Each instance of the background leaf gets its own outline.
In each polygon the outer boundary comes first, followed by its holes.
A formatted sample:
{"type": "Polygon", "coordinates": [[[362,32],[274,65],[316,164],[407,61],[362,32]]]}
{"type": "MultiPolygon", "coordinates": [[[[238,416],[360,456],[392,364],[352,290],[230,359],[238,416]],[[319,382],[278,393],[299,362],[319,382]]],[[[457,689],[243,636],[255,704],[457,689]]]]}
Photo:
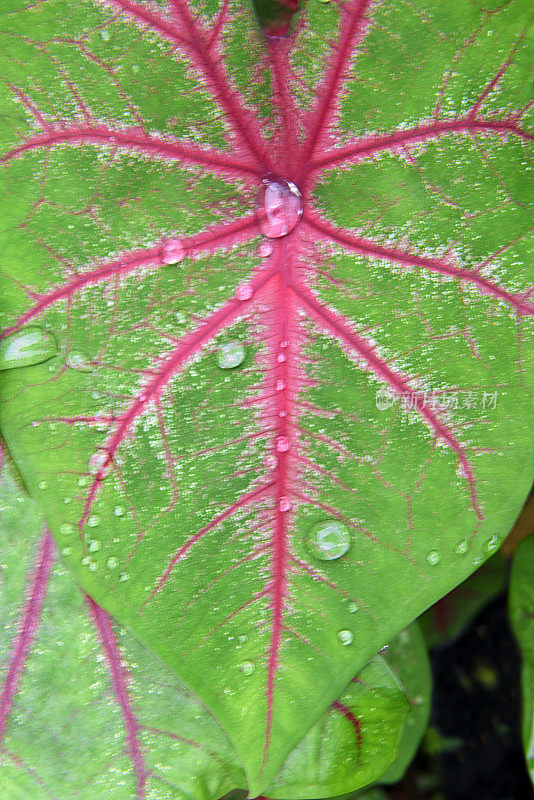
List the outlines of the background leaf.
{"type": "Polygon", "coordinates": [[[287,39],[266,39],[246,3],[85,1],[68,8],[59,0],[33,4],[10,0],[2,13],[3,153],[2,303],[4,316],[1,426],[24,480],[39,503],[77,581],[175,671],[219,719],[239,752],[253,795],[266,788],[289,753],[380,646],[460,581],[498,547],[524,499],[532,475],[525,338],[533,321],[529,281],[532,219],[525,175],[532,136],[530,0],[492,6],[460,0],[445,5],[429,0],[306,4],[287,39]]]}
{"type": "Polygon", "coordinates": [[[515,554],[512,569],[509,600],[510,616],[513,629],[521,650],[522,662],[523,739],[527,764],[531,778],[534,784],[534,588],[532,578],[534,567],[534,536],[528,536],[518,547],[515,554]]]}

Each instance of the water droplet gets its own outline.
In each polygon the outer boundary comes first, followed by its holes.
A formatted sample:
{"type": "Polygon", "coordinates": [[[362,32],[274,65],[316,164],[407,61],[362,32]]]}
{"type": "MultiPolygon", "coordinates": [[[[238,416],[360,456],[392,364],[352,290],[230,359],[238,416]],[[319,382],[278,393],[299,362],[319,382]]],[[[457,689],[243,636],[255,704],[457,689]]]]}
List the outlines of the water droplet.
{"type": "Polygon", "coordinates": [[[249,283],[245,283],[238,286],[236,292],[236,298],[241,301],[245,301],[250,299],[253,294],[253,290],[249,283]]]}
{"type": "Polygon", "coordinates": [[[116,568],[118,564],[118,559],[112,556],[107,559],[106,563],[106,567],[111,570],[116,568]]]}
{"type": "Polygon", "coordinates": [[[287,452],[290,446],[288,438],[284,436],[279,436],[276,441],[276,450],[279,452],[287,452]]]}
{"type": "Polygon", "coordinates": [[[38,483],[38,488],[41,490],[45,490],[48,486],[47,482],[43,480],[38,483]]]}
{"type": "Polygon", "coordinates": [[[432,550],[427,554],[426,558],[427,562],[431,565],[437,565],[442,559],[442,554],[436,550],[432,550]]]}
{"type": "Polygon", "coordinates": [[[168,264],[176,264],[183,260],[186,254],[185,249],[180,239],[169,239],[163,247],[162,258],[163,263],[168,264]]]}
{"type": "Polygon", "coordinates": [[[68,496],[67,496],[63,498],[63,499],[64,504],[70,504],[71,502],[71,498],[68,496]]]}
{"type": "Polygon", "coordinates": [[[453,551],[457,554],[465,554],[467,551],[469,547],[469,541],[466,537],[457,543],[453,551]]]}
{"type": "Polygon", "coordinates": [[[348,604],[348,609],[350,613],[354,613],[358,611],[359,609],[358,603],[352,602],[348,604]]]}
{"type": "Polygon", "coordinates": [[[280,343],[280,348],[282,349],[286,349],[288,345],[287,341],[283,340],[280,343]]]}
{"type": "Polygon", "coordinates": [[[277,466],[278,460],[275,455],[267,455],[265,459],[265,464],[268,468],[273,469],[277,466]]]}
{"type": "Polygon", "coordinates": [[[255,671],[255,666],[253,662],[245,661],[239,664],[239,668],[244,675],[248,676],[252,675],[255,671]]]}
{"type": "Polygon", "coordinates": [[[487,553],[491,553],[499,549],[502,540],[498,537],[494,535],[491,539],[487,540],[484,545],[484,549],[487,553]]]}
{"type": "Polygon", "coordinates": [[[278,238],[286,235],[294,229],[302,214],[302,197],[296,185],[282,178],[272,176],[263,180],[259,198],[260,204],[260,231],[269,238],[278,238]]]}
{"type": "Polygon", "coordinates": [[[275,386],[275,390],[278,391],[283,391],[286,387],[286,385],[284,381],[282,380],[277,380],[275,386]]]}
{"type": "Polygon", "coordinates": [[[259,245],[258,250],[258,255],[263,258],[267,257],[272,254],[273,248],[271,244],[267,242],[264,242],[259,245]]]}
{"type": "Polygon", "coordinates": [[[80,477],[79,477],[77,482],[79,487],[83,487],[87,486],[89,482],[89,478],[86,476],[82,476],[80,477]]]}
{"type": "Polygon", "coordinates": [[[281,497],[278,504],[280,512],[286,512],[290,510],[292,506],[291,501],[286,497],[281,497]]]}
{"type": "Polygon", "coordinates": [[[109,455],[107,451],[100,449],[95,452],[90,458],[88,464],[89,470],[92,474],[96,474],[100,472],[106,465],[109,459],[109,455]]]}
{"type": "Polygon", "coordinates": [[[99,525],[100,519],[97,515],[91,515],[87,520],[87,526],[93,528],[93,527],[97,527],[99,525]]]}
{"type": "Polygon", "coordinates": [[[104,29],[100,31],[100,36],[102,40],[106,42],[110,40],[111,35],[109,31],[105,29],[104,29]]]}
{"type": "Polygon", "coordinates": [[[246,642],[248,637],[246,635],[242,634],[243,635],[239,635],[238,639],[241,644],[247,643],[246,642]]]}
{"type": "Polygon", "coordinates": [[[84,556],[81,560],[81,564],[84,566],[88,566],[91,562],[91,558],[88,556],[84,556]]]}
{"type": "Polygon", "coordinates": [[[349,630],[345,629],[339,631],[337,635],[338,639],[342,645],[346,646],[352,644],[354,638],[353,633],[349,630]]]}
{"type": "Polygon", "coordinates": [[[123,572],[119,574],[119,581],[124,582],[128,580],[129,580],[129,576],[127,573],[123,572]]]}
{"type": "Polygon", "coordinates": [[[120,505],[118,505],[113,508],[113,513],[116,517],[120,517],[124,515],[125,511],[123,507],[120,505]]]}
{"type": "Polygon", "coordinates": [[[90,552],[96,552],[100,550],[102,546],[101,542],[98,540],[90,540],[88,548],[90,552]]]}
{"type": "Polygon", "coordinates": [[[286,361],[286,356],[284,353],[280,353],[277,357],[277,361],[278,363],[282,363],[286,361]]]}
{"type": "Polygon", "coordinates": [[[287,415],[287,411],[283,410],[281,410],[280,412],[279,410],[278,416],[281,418],[285,418],[287,415]]]}
{"type": "Polygon", "coordinates": [[[73,525],[69,523],[62,523],[59,528],[59,531],[61,535],[66,535],[64,536],[70,535],[74,533],[75,529],[73,525]]]}
{"type": "Polygon", "coordinates": [[[94,369],[84,354],[75,350],[71,350],[67,355],[65,360],[68,367],[81,372],[90,372],[94,369]]]}
{"type": "Polygon", "coordinates": [[[307,535],[306,540],[307,547],[314,557],[320,560],[335,560],[346,554],[350,547],[351,541],[350,530],[346,525],[334,519],[323,521],[313,526],[307,535]]]}
{"type": "Polygon", "coordinates": [[[61,549],[61,554],[65,556],[68,556],[72,554],[72,548],[70,547],[65,547],[61,549]]]}
{"type": "Polygon", "coordinates": [[[245,359],[245,348],[240,342],[231,342],[221,346],[218,351],[217,356],[217,365],[223,369],[232,369],[242,364],[245,359]]]}
{"type": "Polygon", "coordinates": [[[0,342],[0,370],[4,370],[36,365],[47,361],[58,354],[58,344],[54,334],[37,326],[28,326],[8,336],[0,342]]]}

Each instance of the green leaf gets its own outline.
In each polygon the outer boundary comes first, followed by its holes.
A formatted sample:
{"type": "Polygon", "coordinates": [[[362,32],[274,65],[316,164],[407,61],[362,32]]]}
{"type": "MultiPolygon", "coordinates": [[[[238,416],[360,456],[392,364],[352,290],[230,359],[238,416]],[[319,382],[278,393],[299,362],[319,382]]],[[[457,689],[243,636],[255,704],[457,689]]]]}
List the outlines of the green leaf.
{"type": "Polygon", "coordinates": [[[498,545],[520,508],[532,476],[532,453],[527,386],[533,305],[528,292],[533,238],[528,179],[533,113],[528,65],[532,50],[532,0],[497,3],[420,0],[308,2],[286,38],[265,38],[248,4],[165,0],[83,0],[79,3],[7,1],[2,11],[2,231],[0,235],[4,332],[0,426],[25,482],[36,499],[79,584],[185,681],[221,723],[245,764],[250,794],[260,794],[276,775],[284,760],[373,654],[432,603],[469,575],[498,545]],[[12,353],[24,353],[25,367],[15,368],[12,353]],[[27,328],[43,337],[28,348],[27,328]]]}
{"type": "Polygon", "coordinates": [[[521,542],[515,553],[512,569],[510,586],[509,603],[510,617],[513,629],[521,650],[522,660],[521,680],[522,686],[522,730],[526,761],[530,776],[534,784],[534,585],[532,577],[534,573],[534,536],[529,536],[521,542]]]}
{"type": "MultiPolygon", "coordinates": [[[[111,800],[138,797],[215,800],[236,787],[246,787],[246,779],[227,737],[201,703],[176,680],[174,674],[124,630],[114,625],[104,611],[82,595],[57,557],[35,503],[20,492],[5,469],[0,488],[0,551],[3,567],[3,585],[0,597],[3,623],[0,661],[5,662],[5,675],[0,694],[0,791],[0,798],[31,798],[50,795],[67,800],[72,784],[83,786],[83,798],[93,800],[105,787],[111,800]]],[[[383,658],[376,655],[292,753],[275,782],[267,790],[270,797],[302,798],[323,797],[365,786],[381,774],[394,758],[410,707],[394,673],[383,658]]]]}
{"type": "Polygon", "coordinates": [[[426,643],[418,623],[413,623],[408,628],[400,632],[392,641],[385,652],[386,660],[397,676],[411,706],[411,713],[408,715],[396,759],[386,772],[380,778],[380,783],[392,784],[400,781],[414,757],[429,721],[432,696],[432,678],[426,643]]]}

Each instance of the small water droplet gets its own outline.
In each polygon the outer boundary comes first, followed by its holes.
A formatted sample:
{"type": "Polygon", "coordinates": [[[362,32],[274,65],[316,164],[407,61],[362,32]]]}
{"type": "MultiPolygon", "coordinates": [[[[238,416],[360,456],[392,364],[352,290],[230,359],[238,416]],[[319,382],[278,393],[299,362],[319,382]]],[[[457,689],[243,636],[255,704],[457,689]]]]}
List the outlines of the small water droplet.
{"type": "Polygon", "coordinates": [[[427,554],[426,558],[427,562],[431,565],[437,565],[442,559],[442,554],[436,550],[432,550],[427,554]]]}
{"type": "Polygon", "coordinates": [[[359,609],[358,603],[352,602],[348,604],[348,609],[350,613],[354,613],[358,611],[359,609]]]}
{"type": "Polygon", "coordinates": [[[116,568],[118,564],[118,560],[116,557],[112,556],[107,559],[106,563],[106,567],[111,570],[116,568]]]}
{"type": "Polygon", "coordinates": [[[286,361],[286,356],[284,353],[280,353],[277,357],[277,361],[278,363],[282,363],[286,361]]]}
{"type": "Polygon", "coordinates": [[[284,436],[279,436],[276,441],[276,450],[279,452],[287,452],[290,446],[288,438],[284,436]]]}
{"type": "Polygon", "coordinates": [[[93,527],[97,527],[99,525],[100,519],[97,515],[91,515],[87,520],[87,526],[93,528],[93,527]]]}
{"type": "Polygon", "coordinates": [[[258,250],[258,255],[263,258],[267,257],[272,254],[273,248],[271,244],[267,242],[264,242],[259,245],[258,250]]]}
{"type": "Polygon", "coordinates": [[[110,32],[108,30],[104,29],[100,31],[100,36],[102,40],[106,42],[110,40],[111,36],[110,32]]]}
{"type": "Polygon", "coordinates": [[[107,451],[101,449],[92,454],[90,458],[88,464],[89,471],[93,474],[99,473],[106,465],[109,459],[109,455],[107,451]]]}
{"type": "Polygon", "coordinates": [[[278,459],[273,455],[267,455],[265,459],[265,464],[268,468],[272,469],[276,468],[278,461],[278,459]]]}
{"type": "Polygon", "coordinates": [[[242,364],[245,359],[245,348],[240,342],[231,342],[222,345],[217,352],[217,365],[223,369],[232,369],[242,364]]]}
{"type": "Polygon", "coordinates": [[[241,301],[245,301],[250,299],[253,294],[253,290],[249,283],[245,283],[238,286],[236,292],[236,298],[241,301]]]}
{"type": "Polygon", "coordinates": [[[259,196],[260,214],[260,231],[269,238],[278,238],[286,235],[294,229],[302,215],[302,197],[296,185],[282,178],[272,176],[263,180],[259,196]]]}
{"type": "Polygon", "coordinates": [[[286,497],[281,497],[278,504],[280,512],[286,512],[290,510],[292,506],[291,501],[286,497]]]}
{"type": "Polygon", "coordinates": [[[129,580],[129,576],[127,573],[123,572],[119,574],[119,581],[124,582],[128,580],[129,580]]]}
{"type": "Polygon", "coordinates": [[[88,550],[91,552],[96,552],[100,550],[102,546],[101,542],[98,540],[91,540],[89,543],[88,550]]]}
{"type": "Polygon", "coordinates": [[[255,671],[255,666],[253,662],[245,661],[238,665],[240,670],[244,675],[248,676],[252,675],[255,671]]]}
{"type": "Polygon", "coordinates": [[[243,635],[239,635],[238,639],[241,644],[247,643],[246,642],[248,637],[246,635],[242,634],[243,635]]]}
{"type": "Polygon", "coordinates": [[[184,259],[186,252],[183,244],[180,239],[169,239],[163,247],[162,258],[163,263],[168,264],[175,264],[180,262],[184,259]]]}
{"type": "Polygon", "coordinates": [[[349,630],[345,629],[339,631],[337,635],[338,639],[342,645],[346,646],[352,644],[354,638],[353,633],[349,630]]]}
{"type": "Polygon", "coordinates": [[[284,381],[282,380],[277,380],[275,386],[275,390],[278,391],[283,391],[286,387],[286,385],[284,381]]]}
{"type": "Polygon", "coordinates": [[[330,520],[325,520],[313,526],[306,536],[306,544],[308,549],[314,557],[320,560],[335,560],[346,554],[350,547],[351,543],[350,531],[348,527],[337,520],[332,519],[330,520]]]}
{"type": "Polygon", "coordinates": [[[502,540],[498,536],[494,536],[485,542],[484,546],[484,550],[488,553],[492,553],[499,549],[502,540]]]}
{"type": "Polygon", "coordinates": [[[43,480],[38,483],[38,488],[41,490],[45,490],[48,486],[47,482],[44,480],[43,480]]]}
{"type": "Polygon", "coordinates": [[[86,373],[91,372],[93,368],[86,356],[82,353],[76,350],[71,350],[67,355],[65,361],[68,367],[77,371],[86,373]]]}
{"type": "Polygon", "coordinates": [[[457,554],[465,554],[467,551],[469,547],[469,541],[466,537],[457,543],[453,551],[457,554]]]}
{"type": "Polygon", "coordinates": [[[68,496],[67,496],[63,498],[63,499],[64,504],[70,504],[71,502],[71,498],[68,496]]]}
{"type": "Polygon", "coordinates": [[[113,509],[113,513],[116,517],[120,517],[124,515],[125,511],[122,505],[116,505],[113,509]]]}
{"type": "Polygon", "coordinates": [[[65,556],[68,556],[72,554],[72,548],[70,547],[65,547],[61,549],[61,554],[65,556]]]}
{"type": "Polygon", "coordinates": [[[59,533],[66,536],[74,533],[75,529],[73,525],[69,523],[62,523],[59,527],[59,533]]]}
{"type": "Polygon", "coordinates": [[[286,340],[282,340],[280,343],[280,347],[281,349],[285,349],[287,348],[288,344],[286,340]]]}
{"type": "Polygon", "coordinates": [[[58,354],[58,344],[54,335],[38,326],[27,326],[8,336],[0,342],[0,370],[5,370],[42,364],[58,354]]]}
{"type": "Polygon", "coordinates": [[[91,562],[91,558],[88,556],[84,556],[81,560],[81,564],[84,566],[88,566],[91,562]]]}
{"type": "Polygon", "coordinates": [[[79,477],[77,482],[79,487],[83,487],[87,486],[89,482],[89,478],[86,476],[82,476],[80,477],[79,477]]]}

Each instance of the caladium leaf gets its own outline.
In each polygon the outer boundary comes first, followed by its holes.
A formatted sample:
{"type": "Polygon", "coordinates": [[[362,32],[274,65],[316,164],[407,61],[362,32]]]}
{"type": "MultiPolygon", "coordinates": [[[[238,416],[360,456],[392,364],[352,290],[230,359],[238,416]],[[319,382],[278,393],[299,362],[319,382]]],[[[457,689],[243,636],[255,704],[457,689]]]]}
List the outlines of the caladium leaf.
{"type": "Polygon", "coordinates": [[[534,785],[534,584],[533,580],[534,568],[534,536],[528,536],[519,546],[516,551],[512,567],[509,601],[510,617],[513,629],[521,650],[522,658],[521,678],[522,686],[522,730],[526,761],[530,776],[534,785]]]}
{"type": "MultiPolygon", "coordinates": [[[[173,673],[126,632],[112,624],[109,615],[86,596],[85,600],[61,562],[34,502],[22,495],[5,470],[0,487],[0,552],[2,559],[2,621],[1,658],[4,668],[0,691],[0,786],[13,798],[55,797],[68,799],[73,784],[84,786],[84,796],[91,800],[105,787],[111,798],[192,798],[215,800],[236,787],[246,788],[246,778],[228,738],[200,702],[177,681],[173,673]]],[[[383,773],[395,755],[409,709],[404,689],[385,659],[376,655],[292,753],[268,793],[273,798],[279,793],[288,798],[324,797],[365,786],[383,773]]]]}
{"type": "Polygon", "coordinates": [[[61,547],[72,547],[69,564],[84,589],[132,630],[200,696],[228,732],[245,766],[251,794],[258,794],[273,780],[284,759],[373,653],[424,609],[469,574],[506,533],[527,491],[531,468],[523,355],[532,308],[526,271],[532,240],[524,171],[533,134],[528,75],[531,2],[399,0],[307,3],[286,38],[265,38],[249,4],[225,2],[86,0],[68,9],[58,0],[32,4],[9,0],[2,16],[4,153],[3,307],[6,314],[0,423],[19,468],[61,547]]]}

